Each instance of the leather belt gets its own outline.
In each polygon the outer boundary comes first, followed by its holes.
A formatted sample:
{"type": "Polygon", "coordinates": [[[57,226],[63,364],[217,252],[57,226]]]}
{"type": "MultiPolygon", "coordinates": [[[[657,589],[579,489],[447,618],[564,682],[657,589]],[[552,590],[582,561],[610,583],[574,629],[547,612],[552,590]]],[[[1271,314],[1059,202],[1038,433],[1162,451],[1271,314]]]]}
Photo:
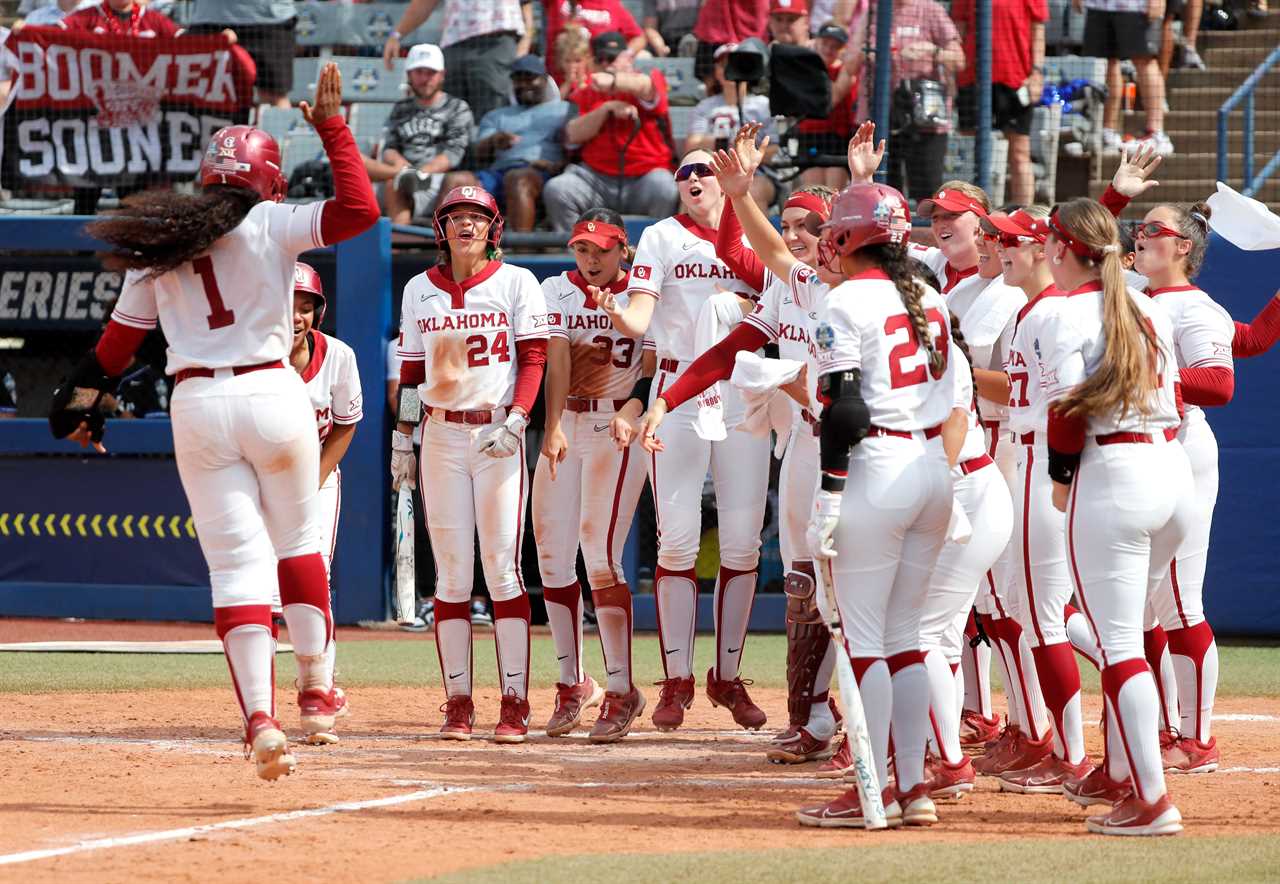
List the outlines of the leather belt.
{"type": "Polygon", "coordinates": [[[618,411],[629,401],[625,399],[592,399],[569,397],[566,401],[565,410],[574,413],[580,413],[610,411],[618,411]]]}
{"type": "Polygon", "coordinates": [[[978,457],[959,463],[958,466],[963,475],[968,475],[980,469],[993,464],[994,462],[990,456],[984,453],[978,457]]]}
{"type": "Polygon", "coordinates": [[[679,372],[679,360],[668,358],[661,358],[658,363],[658,370],[675,374],[679,372]]]}
{"type": "MultiPolygon", "coordinates": [[[[1095,441],[1099,445],[1126,444],[1154,444],[1154,438],[1152,434],[1147,434],[1127,432],[1119,432],[1095,437],[1095,441]]],[[[1173,442],[1177,436],[1177,428],[1167,428],[1161,432],[1166,442],[1173,442]]]]}
{"type": "MultiPolygon", "coordinates": [[[[242,366],[236,366],[231,369],[234,376],[238,376],[261,370],[274,369],[284,369],[284,364],[281,359],[267,362],[242,366]]],[[[193,378],[212,378],[216,376],[216,370],[207,368],[190,368],[183,369],[176,373],[174,382],[175,386],[183,381],[193,378]]]]}
{"type": "Polygon", "coordinates": [[[1019,443],[1023,445],[1035,445],[1035,432],[1023,433],[1018,438],[1019,443]]]}
{"type": "Polygon", "coordinates": [[[446,422],[470,425],[487,425],[496,419],[494,411],[484,410],[459,411],[442,409],[428,405],[426,409],[429,415],[439,417],[446,422]]]}
{"type": "Polygon", "coordinates": [[[891,429],[874,426],[868,427],[867,436],[889,436],[910,439],[914,438],[914,432],[923,432],[926,439],[931,439],[940,435],[942,431],[941,424],[918,431],[912,431],[891,429]]]}

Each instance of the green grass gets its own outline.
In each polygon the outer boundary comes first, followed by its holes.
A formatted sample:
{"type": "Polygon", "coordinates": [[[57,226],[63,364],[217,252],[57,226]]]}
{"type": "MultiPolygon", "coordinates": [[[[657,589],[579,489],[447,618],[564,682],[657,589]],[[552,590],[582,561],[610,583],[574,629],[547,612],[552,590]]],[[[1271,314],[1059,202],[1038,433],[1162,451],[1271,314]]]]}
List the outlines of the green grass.
{"type": "MultiPolygon", "coordinates": [[[[221,655],[157,655],[85,653],[0,652],[0,693],[96,692],[226,686],[228,675],[221,655]]],[[[417,640],[367,640],[347,642],[339,647],[339,673],[345,686],[436,686],[441,682],[437,656],[429,635],[417,640]]],[[[1274,675],[1280,665],[1280,647],[1228,645],[1220,647],[1220,696],[1280,696],[1280,683],[1274,675]]],[[[785,689],[785,638],[780,635],[751,635],[745,650],[743,674],[760,687],[785,689]]],[[[637,636],[633,657],[638,685],[649,684],[662,678],[658,641],[654,635],[637,636]]],[[[550,687],[557,679],[557,669],[551,640],[545,636],[534,636],[532,654],[532,681],[535,687],[550,687]]],[[[492,641],[486,635],[476,642],[477,683],[497,683],[492,641]]],[[[709,636],[698,636],[694,671],[700,681],[712,662],[715,641],[709,636]]],[[[591,634],[586,637],[585,666],[599,676],[603,671],[598,640],[591,634]]],[[[277,657],[277,681],[283,688],[292,684],[296,672],[291,655],[282,654],[277,657]]],[[[1086,692],[1098,692],[1096,671],[1082,662],[1081,673],[1086,692]]]]}
{"type": "Polygon", "coordinates": [[[1264,837],[1126,839],[1080,838],[986,840],[970,844],[894,843],[894,835],[850,832],[848,849],[796,849],[743,852],[674,853],[628,857],[579,855],[505,864],[429,879],[438,884],[518,884],[528,882],[599,880],[606,861],[609,884],[648,884],[666,881],[732,882],[736,884],[772,884],[776,882],[933,881],[954,884],[1008,880],[1023,884],[1064,882],[1158,882],[1162,884],[1228,881],[1237,884],[1275,880],[1280,863],[1280,839],[1264,837]]]}

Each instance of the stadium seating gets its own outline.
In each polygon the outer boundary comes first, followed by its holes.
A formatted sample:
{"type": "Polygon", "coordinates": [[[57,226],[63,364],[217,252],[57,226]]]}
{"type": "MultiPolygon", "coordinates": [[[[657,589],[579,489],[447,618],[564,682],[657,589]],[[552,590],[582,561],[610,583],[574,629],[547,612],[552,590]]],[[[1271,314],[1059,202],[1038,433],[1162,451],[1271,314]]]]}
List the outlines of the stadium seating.
{"type": "Polygon", "coordinates": [[[694,76],[695,59],[680,57],[659,58],[640,59],[635,62],[636,69],[640,71],[661,70],[667,82],[669,91],[669,100],[672,105],[693,105],[705,97],[705,85],[694,76]]]}

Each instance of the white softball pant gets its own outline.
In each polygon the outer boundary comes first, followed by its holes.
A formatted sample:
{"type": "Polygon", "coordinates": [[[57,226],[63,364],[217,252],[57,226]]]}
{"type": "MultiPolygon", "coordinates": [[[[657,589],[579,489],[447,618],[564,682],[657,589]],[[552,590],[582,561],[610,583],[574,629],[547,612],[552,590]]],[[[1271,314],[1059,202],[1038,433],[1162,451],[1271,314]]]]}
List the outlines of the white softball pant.
{"type": "Polygon", "coordinates": [[[646,476],[645,453],[637,444],[618,452],[608,428],[614,412],[565,412],[561,423],[569,446],[565,460],[559,464],[553,481],[547,457],[539,456],[533,483],[533,525],[543,586],[562,587],[576,583],[576,559],[580,543],[591,589],[600,590],[625,582],[621,557],[646,476]]]}
{"type": "Polygon", "coordinates": [[[331,564],[336,545],[336,534],[340,515],[341,499],[341,476],[340,467],[335,467],[319,490],[317,497],[317,507],[319,511],[320,552],[324,561],[326,572],[331,574],[331,564]]]}
{"type": "Polygon", "coordinates": [[[1068,642],[1063,612],[1072,595],[1073,589],[1068,570],[1064,515],[1052,505],[1052,482],[1048,474],[1048,454],[1046,444],[1037,438],[1037,444],[1022,446],[1018,462],[1019,488],[1014,496],[1015,520],[1013,567],[1017,590],[1017,618],[1031,646],[1045,646],[1068,642]]]}
{"type": "MultiPolygon", "coordinates": [[[[1016,586],[1013,564],[1016,532],[1011,532],[1010,539],[985,576],[974,603],[979,613],[999,617],[1016,617],[1018,608],[1016,586]]],[[[1011,431],[1004,425],[987,427],[988,441],[988,452],[1005,483],[1012,501],[1017,492],[1018,484],[1018,456],[1020,447],[1011,431]]]]}
{"type": "Polygon", "coordinates": [[[1152,597],[1151,606],[1165,631],[1193,627],[1204,621],[1203,594],[1212,519],[1218,492],[1218,451],[1216,439],[1202,411],[1194,411],[1179,432],[1179,440],[1190,464],[1192,474],[1195,517],[1176,553],[1174,563],[1152,597]]]}
{"type": "MultiPolygon", "coordinates": [[[[779,515],[779,537],[780,553],[784,567],[789,569],[796,560],[808,561],[811,557],[806,540],[807,525],[813,509],[813,501],[818,483],[820,454],[818,437],[814,435],[812,426],[797,416],[792,426],[791,433],[780,468],[778,489],[779,515]]],[[[820,599],[820,605],[825,609],[825,599],[820,599]]]]}
{"type": "Polygon", "coordinates": [[[316,504],[319,451],[314,415],[301,378],[293,371],[282,367],[234,375],[231,369],[218,369],[213,378],[190,377],[175,386],[171,404],[176,464],[191,510],[200,546],[208,564],[214,608],[271,604],[278,586],[277,560],[319,552],[319,509],[316,504]]]}
{"type": "MultiPolygon", "coordinates": [[[[500,419],[484,427],[446,422],[438,415],[431,415],[424,423],[419,472],[426,522],[437,569],[436,600],[460,604],[469,601],[473,590],[474,543],[478,532],[482,568],[491,599],[496,602],[517,598],[525,593],[519,566],[527,487],[524,444],[509,458],[490,458],[478,448],[493,430],[502,424],[500,419]]],[[[506,416],[501,409],[494,414],[506,416]]]]}

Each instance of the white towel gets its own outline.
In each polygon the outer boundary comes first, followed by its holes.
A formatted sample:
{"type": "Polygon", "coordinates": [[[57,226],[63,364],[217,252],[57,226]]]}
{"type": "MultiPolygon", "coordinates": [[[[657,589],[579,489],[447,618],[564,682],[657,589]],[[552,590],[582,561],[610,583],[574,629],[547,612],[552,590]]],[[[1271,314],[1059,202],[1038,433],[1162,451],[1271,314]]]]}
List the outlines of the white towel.
{"type": "Polygon", "coordinates": [[[1242,250],[1264,250],[1280,248],[1280,218],[1259,201],[1244,196],[1221,182],[1217,182],[1217,192],[1208,198],[1207,203],[1212,211],[1209,220],[1212,229],[1242,250]]]}
{"type": "Polygon", "coordinates": [[[793,382],[799,375],[805,364],[795,360],[764,358],[755,353],[743,351],[736,354],[734,370],[729,381],[741,391],[746,411],[745,419],[735,428],[764,438],[772,430],[776,433],[775,456],[781,458],[786,449],[798,409],[793,399],[779,389],[782,385],[793,382]]]}
{"type": "MultiPolygon", "coordinates": [[[[742,319],[743,315],[736,292],[719,291],[709,297],[700,310],[695,324],[694,335],[695,351],[700,354],[707,351],[725,337],[735,324],[742,319]]],[[[723,404],[719,383],[714,383],[695,398],[698,411],[694,426],[697,436],[708,441],[720,441],[727,438],[723,404]]]]}

